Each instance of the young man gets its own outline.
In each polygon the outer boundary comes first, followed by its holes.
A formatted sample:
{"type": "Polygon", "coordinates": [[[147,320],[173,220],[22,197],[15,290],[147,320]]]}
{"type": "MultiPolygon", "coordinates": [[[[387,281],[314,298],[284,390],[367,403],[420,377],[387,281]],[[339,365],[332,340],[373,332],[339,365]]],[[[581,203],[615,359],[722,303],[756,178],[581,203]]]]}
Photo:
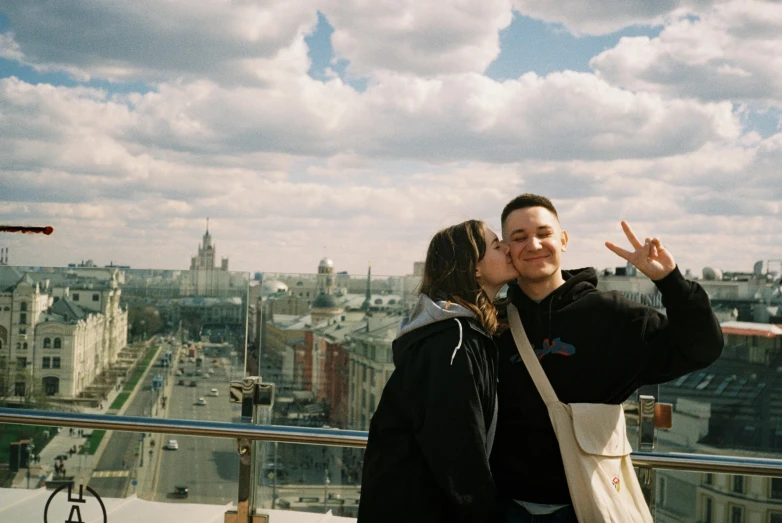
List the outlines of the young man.
{"type": "MultiPolygon", "coordinates": [[[[711,309],[708,296],[698,284],[684,279],[671,254],[657,238],[638,241],[626,221],[621,224],[633,250],[628,251],[607,241],[606,246],[654,281],[662,296],[667,315],[629,300],[617,292],[601,292],[596,289],[597,275],[593,268],[566,271],[560,269],[562,253],[567,249],[569,235],[561,228],[556,210],[549,199],[537,195],[523,194],[507,204],[502,214],[502,238],[509,244],[512,261],[521,276],[510,286],[508,296],[518,309],[527,335],[554,390],[562,402],[620,404],[642,385],[662,383],[709,365],[720,356],[723,346],[721,327],[711,309]]],[[[500,337],[499,389],[499,416],[491,468],[506,511],[504,522],[536,521],[576,522],[558,444],[545,406],[517,351],[511,332],[507,330],[500,337]]]]}

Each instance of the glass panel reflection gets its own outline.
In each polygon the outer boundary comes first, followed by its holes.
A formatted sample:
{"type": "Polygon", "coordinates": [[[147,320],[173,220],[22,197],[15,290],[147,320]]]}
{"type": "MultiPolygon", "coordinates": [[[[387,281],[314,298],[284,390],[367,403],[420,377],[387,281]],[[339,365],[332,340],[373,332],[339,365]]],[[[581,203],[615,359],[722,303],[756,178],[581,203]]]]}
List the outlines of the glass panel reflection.
{"type": "Polygon", "coordinates": [[[776,522],[782,518],[782,498],[778,489],[782,478],[672,471],[656,471],[656,505],[655,521],[665,523],[679,523],[690,522],[709,523],[743,521],[776,522]]]}

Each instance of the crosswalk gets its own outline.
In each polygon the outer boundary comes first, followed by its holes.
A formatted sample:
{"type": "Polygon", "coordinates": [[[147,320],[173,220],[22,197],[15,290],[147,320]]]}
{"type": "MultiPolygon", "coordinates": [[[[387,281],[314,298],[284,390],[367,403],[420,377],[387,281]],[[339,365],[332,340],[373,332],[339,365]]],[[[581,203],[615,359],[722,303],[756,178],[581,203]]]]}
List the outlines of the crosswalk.
{"type": "Polygon", "coordinates": [[[126,477],[130,474],[128,470],[103,470],[99,471],[94,471],[91,477],[98,478],[113,478],[126,477]]]}

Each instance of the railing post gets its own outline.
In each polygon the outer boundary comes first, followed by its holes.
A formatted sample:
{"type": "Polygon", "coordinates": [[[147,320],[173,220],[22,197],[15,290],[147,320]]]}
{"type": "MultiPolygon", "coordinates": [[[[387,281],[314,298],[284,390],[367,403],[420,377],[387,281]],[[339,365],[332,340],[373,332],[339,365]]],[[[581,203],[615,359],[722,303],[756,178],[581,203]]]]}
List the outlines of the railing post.
{"type": "MultiPolygon", "coordinates": [[[[650,451],[654,449],[656,442],[655,428],[671,428],[671,413],[672,405],[657,403],[658,385],[641,387],[637,394],[638,402],[625,402],[625,410],[627,425],[637,427],[637,447],[639,451],[650,451]]],[[[656,489],[656,471],[651,467],[637,466],[640,486],[653,517],[655,512],[656,489]]]]}
{"type": "MultiPolygon", "coordinates": [[[[239,456],[239,469],[237,511],[226,511],[224,523],[269,523],[268,515],[256,514],[257,473],[256,464],[259,458],[258,446],[260,442],[241,437],[237,441],[237,449],[239,456]]],[[[229,401],[233,403],[241,403],[241,423],[261,424],[262,420],[262,408],[272,408],[274,400],[274,383],[262,383],[261,377],[247,377],[240,381],[231,381],[230,386],[229,401]]]]}

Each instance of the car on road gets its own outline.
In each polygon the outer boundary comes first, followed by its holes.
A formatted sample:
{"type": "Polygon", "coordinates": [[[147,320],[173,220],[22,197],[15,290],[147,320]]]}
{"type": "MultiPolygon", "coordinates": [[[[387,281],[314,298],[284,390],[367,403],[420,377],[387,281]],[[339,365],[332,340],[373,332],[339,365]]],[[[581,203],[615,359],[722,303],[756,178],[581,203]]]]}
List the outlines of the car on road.
{"type": "Polygon", "coordinates": [[[177,498],[187,498],[189,493],[189,490],[187,486],[181,485],[179,486],[175,486],[174,489],[173,496],[177,498]]]}
{"type": "Polygon", "coordinates": [[[209,395],[213,397],[218,397],[219,395],[218,389],[216,388],[211,388],[209,392],[209,395]]]}
{"type": "Polygon", "coordinates": [[[204,372],[199,368],[197,368],[195,372],[196,375],[200,375],[204,372]]]}
{"type": "Polygon", "coordinates": [[[204,397],[200,397],[197,401],[197,405],[201,406],[205,406],[207,403],[206,404],[206,400],[204,397]]]}
{"type": "Polygon", "coordinates": [[[186,384],[184,379],[180,379],[177,384],[181,386],[184,386],[186,384]]]}
{"type": "Polygon", "coordinates": [[[174,439],[168,441],[165,448],[169,450],[178,450],[178,441],[174,439]]]}
{"type": "Polygon", "coordinates": [[[191,387],[195,387],[197,386],[197,382],[193,380],[191,381],[190,381],[188,386],[191,387]]]}

